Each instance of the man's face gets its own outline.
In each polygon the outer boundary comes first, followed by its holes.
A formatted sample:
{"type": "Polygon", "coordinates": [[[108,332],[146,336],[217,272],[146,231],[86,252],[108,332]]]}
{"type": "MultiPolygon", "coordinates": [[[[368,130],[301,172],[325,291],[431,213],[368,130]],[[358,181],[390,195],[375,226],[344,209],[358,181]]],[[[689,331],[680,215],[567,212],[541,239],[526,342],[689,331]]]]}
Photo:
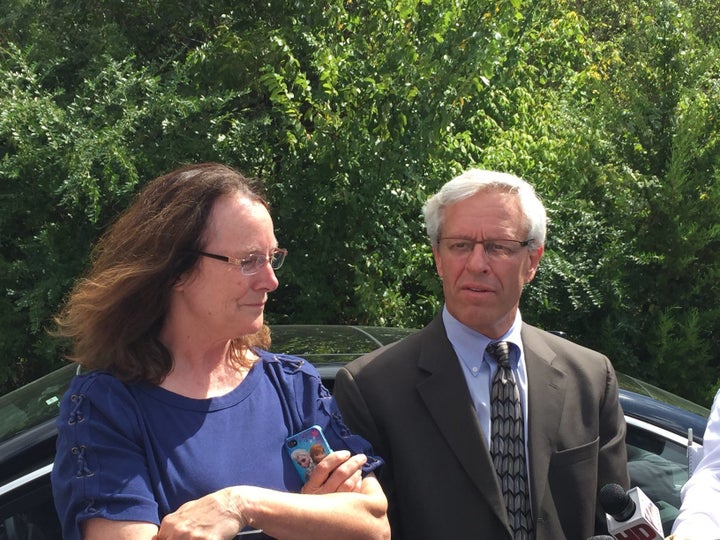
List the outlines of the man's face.
{"type": "Polygon", "coordinates": [[[447,308],[454,317],[464,324],[492,339],[499,338],[512,326],[524,285],[532,280],[535,274],[544,249],[522,247],[513,254],[502,257],[491,257],[486,254],[481,244],[477,244],[467,254],[451,249],[449,242],[441,239],[454,238],[472,241],[487,240],[511,240],[526,241],[527,232],[517,200],[514,195],[487,190],[445,208],[440,237],[440,245],[432,246],[437,270],[443,282],[443,289],[447,308]]]}

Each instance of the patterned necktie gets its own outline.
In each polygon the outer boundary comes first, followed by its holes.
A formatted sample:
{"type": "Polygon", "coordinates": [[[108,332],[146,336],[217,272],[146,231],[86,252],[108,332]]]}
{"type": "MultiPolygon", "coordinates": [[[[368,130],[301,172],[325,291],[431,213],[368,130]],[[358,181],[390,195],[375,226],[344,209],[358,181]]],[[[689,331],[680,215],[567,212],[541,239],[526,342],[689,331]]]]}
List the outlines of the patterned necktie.
{"type": "Polygon", "coordinates": [[[486,349],[489,355],[497,361],[497,369],[492,383],[491,396],[491,453],[496,471],[499,477],[508,515],[510,526],[514,533],[514,540],[532,540],[532,519],[527,478],[525,452],[523,412],[518,390],[510,364],[508,342],[489,343],[486,349]]]}

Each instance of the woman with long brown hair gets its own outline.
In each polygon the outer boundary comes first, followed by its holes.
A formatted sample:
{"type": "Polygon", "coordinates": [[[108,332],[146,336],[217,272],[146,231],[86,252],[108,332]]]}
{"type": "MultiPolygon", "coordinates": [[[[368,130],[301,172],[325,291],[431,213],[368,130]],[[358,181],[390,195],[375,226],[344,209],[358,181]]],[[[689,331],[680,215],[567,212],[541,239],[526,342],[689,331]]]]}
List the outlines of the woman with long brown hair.
{"type": "Polygon", "coordinates": [[[365,440],[349,433],[316,370],[301,358],[269,353],[269,333],[262,314],[269,294],[279,286],[275,273],[288,253],[277,245],[268,206],[258,184],[226,166],[209,163],[184,167],[153,180],[95,246],[91,271],[77,283],[57,321],[57,334],[72,341],[71,359],[82,367],[61,403],[56,460],[52,475],[55,500],[65,539],[107,539],[232,538],[240,532],[257,531],[249,538],[389,538],[386,500],[372,472],[380,463],[365,440]],[[319,463],[305,485],[297,474],[283,444],[287,436],[319,424],[334,451],[319,463]]]}

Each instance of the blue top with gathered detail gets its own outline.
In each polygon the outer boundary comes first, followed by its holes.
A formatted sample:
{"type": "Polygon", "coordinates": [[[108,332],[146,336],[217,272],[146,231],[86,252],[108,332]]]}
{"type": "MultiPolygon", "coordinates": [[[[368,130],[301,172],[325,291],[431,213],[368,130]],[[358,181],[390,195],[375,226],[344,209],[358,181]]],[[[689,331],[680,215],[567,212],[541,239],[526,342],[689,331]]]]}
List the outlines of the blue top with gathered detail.
{"type": "Polygon", "coordinates": [[[55,503],[66,540],[80,539],[80,522],[95,517],[126,521],[143,521],[159,524],[163,517],[188,501],[232,485],[251,485],[289,492],[299,492],[302,483],[283,445],[287,437],[313,425],[321,425],[332,449],[368,454],[365,475],[382,464],[365,439],[351,434],[343,422],[335,402],[323,385],[316,369],[302,358],[257,351],[260,357],[241,384],[227,395],[205,399],[191,399],[146,383],[123,383],[109,373],[100,371],[76,376],[62,400],[57,424],[59,432],[52,482],[55,503]]]}

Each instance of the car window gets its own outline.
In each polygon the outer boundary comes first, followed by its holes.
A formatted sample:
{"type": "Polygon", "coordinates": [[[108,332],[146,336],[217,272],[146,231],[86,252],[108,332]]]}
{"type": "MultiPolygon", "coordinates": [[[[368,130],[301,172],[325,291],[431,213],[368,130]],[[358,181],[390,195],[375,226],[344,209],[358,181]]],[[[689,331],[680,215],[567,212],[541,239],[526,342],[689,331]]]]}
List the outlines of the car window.
{"type": "Polygon", "coordinates": [[[24,431],[44,421],[55,418],[58,413],[59,403],[70,382],[76,371],[76,365],[67,365],[22,387],[0,397],[0,442],[7,440],[24,431]]]}
{"type": "Polygon", "coordinates": [[[669,535],[674,521],[678,514],[680,506],[680,490],[688,478],[687,446],[685,442],[675,435],[648,424],[628,419],[626,440],[628,456],[628,468],[631,480],[631,487],[639,487],[655,504],[659,509],[665,535],[669,535]]]}
{"type": "Polygon", "coordinates": [[[638,394],[649,397],[661,402],[696,414],[705,418],[709,416],[709,409],[656,386],[617,371],[616,373],[620,387],[638,394]]]}

